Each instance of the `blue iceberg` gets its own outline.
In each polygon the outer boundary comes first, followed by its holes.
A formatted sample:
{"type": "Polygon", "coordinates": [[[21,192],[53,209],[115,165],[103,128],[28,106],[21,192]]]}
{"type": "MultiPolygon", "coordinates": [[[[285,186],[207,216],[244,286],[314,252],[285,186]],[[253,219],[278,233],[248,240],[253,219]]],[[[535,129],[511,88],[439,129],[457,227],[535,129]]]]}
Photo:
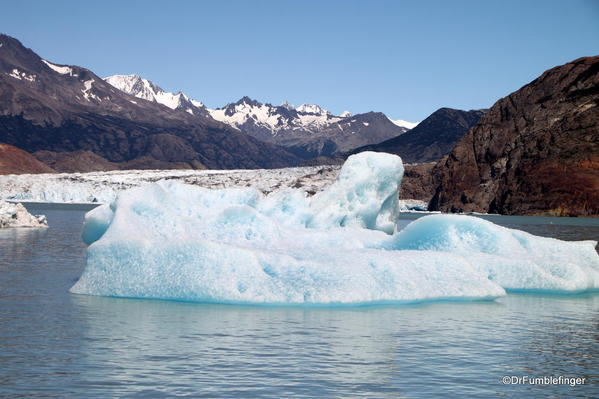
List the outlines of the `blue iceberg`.
{"type": "Polygon", "coordinates": [[[390,154],[363,152],[347,159],[336,182],[311,198],[299,190],[287,190],[265,195],[252,188],[212,190],[166,181],[150,184],[120,193],[113,203],[96,208],[86,215],[82,237],[88,247],[86,268],[71,292],[80,294],[227,303],[268,304],[348,304],[421,301],[443,299],[487,299],[505,295],[507,289],[563,291],[580,291],[599,288],[599,257],[595,251],[595,242],[563,242],[501,227],[475,217],[448,215],[430,215],[417,220],[398,233],[395,226],[399,213],[398,195],[403,169],[401,158],[390,154]]]}

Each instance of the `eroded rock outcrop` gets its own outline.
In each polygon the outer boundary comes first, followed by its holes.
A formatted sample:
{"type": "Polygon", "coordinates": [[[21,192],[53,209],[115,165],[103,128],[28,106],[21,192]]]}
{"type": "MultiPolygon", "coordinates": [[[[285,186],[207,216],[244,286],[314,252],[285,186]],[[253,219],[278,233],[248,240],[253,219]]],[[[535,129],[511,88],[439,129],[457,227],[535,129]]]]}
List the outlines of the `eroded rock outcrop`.
{"type": "Polygon", "coordinates": [[[437,164],[434,173],[439,182],[428,209],[450,212],[466,212],[471,211],[527,215],[538,214],[568,216],[599,216],[599,56],[581,58],[549,70],[532,82],[494,104],[478,125],[469,130],[458,142],[448,157],[437,164]]]}

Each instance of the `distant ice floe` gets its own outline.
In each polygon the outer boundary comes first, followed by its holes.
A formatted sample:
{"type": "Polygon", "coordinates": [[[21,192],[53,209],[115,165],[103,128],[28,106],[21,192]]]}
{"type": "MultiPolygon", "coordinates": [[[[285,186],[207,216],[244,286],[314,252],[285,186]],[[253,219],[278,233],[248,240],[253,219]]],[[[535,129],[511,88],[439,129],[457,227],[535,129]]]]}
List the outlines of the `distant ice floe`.
{"type": "Polygon", "coordinates": [[[33,215],[28,212],[23,205],[19,203],[15,204],[0,200],[0,228],[27,227],[37,228],[44,227],[49,227],[45,215],[33,215]]]}
{"type": "Polygon", "coordinates": [[[97,208],[86,215],[82,237],[88,246],[86,267],[80,279],[71,289],[73,293],[111,296],[245,304],[329,304],[398,303],[446,299],[461,300],[495,298],[506,294],[506,289],[572,292],[599,288],[599,261],[594,242],[567,242],[535,236],[472,217],[451,215],[432,215],[418,219],[399,232],[394,229],[399,212],[398,194],[403,168],[400,158],[389,154],[365,152],[349,157],[335,182],[311,197],[301,190],[285,189],[267,195],[254,188],[234,188],[211,190],[170,181],[158,182],[119,193],[115,201],[97,208]]]}

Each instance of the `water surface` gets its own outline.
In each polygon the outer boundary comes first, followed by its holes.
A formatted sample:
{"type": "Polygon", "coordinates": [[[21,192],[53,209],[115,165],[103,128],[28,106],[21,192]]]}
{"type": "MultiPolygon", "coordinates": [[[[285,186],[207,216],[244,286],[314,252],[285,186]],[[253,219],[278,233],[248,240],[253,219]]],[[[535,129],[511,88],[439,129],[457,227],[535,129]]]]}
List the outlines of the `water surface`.
{"type": "MultiPolygon", "coordinates": [[[[85,263],[85,249],[79,238],[83,211],[46,210],[51,227],[45,230],[0,229],[0,397],[121,397],[158,398],[186,395],[196,397],[321,397],[420,398],[507,397],[530,398],[599,397],[599,295],[510,295],[496,301],[431,303],[414,305],[325,308],[238,306],[80,296],[67,293],[81,273],[85,263]],[[503,385],[500,379],[506,375],[585,377],[587,383],[577,387],[561,386],[503,385]]],[[[492,221],[538,234],[565,239],[599,239],[599,222],[594,219],[494,217],[492,221]]],[[[401,223],[413,218],[413,214],[404,214],[401,223]]]]}

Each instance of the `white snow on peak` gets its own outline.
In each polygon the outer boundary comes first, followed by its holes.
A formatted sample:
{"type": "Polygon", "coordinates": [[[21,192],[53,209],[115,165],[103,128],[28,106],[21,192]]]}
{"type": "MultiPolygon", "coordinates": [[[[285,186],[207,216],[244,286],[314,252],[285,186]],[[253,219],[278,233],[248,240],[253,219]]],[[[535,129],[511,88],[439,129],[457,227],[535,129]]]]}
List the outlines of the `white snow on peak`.
{"type": "Polygon", "coordinates": [[[238,129],[248,122],[269,129],[274,136],[280,131],[299,130],[314,131],[322,128],[337,122],[342,118],[333,115],[319,106],[314,104],[304,104],[296,108],[288,102],[282,103],[280,107],[246,100],[218,109],[207,109],[214,119],[228,124],[238,129]],[[291,111],[296,111],[296,113],[291,113],[292,116],[281,112],[281,107],[291,111]]]}
{"type": "Polygon", "coordinates": [[[203,108],[206,106],[201,102],[193,99],[189,99],[190,102],[195,106],[199,108],[203,108]]]}
{"type": "Polygon", "coordinates": [[[215,120],[223,122],[237,128],[247,122],[251,120],[255,123],[265,125],[274,133],[278,126],[282,126],[284,123],[282,116],[276,113],[276,108],[268,104],[263,104],[253,105],[249,104],[244,101],[234,105],[233,108],[233,115],[226,115],[226,108],[220,109],[209,109],[210,114],[215,120]]]}
{"type": "Polygon", "coordinates": [[[391,122],[398,126],[407,128],[408,129],[412,129],[418,125],[420,123],[418,122],[409,122],[404,120],[398,119],[399,120],[394,120],[390,118],[388,118],[391,122]]]}
{"type": "Polygon", "coordinates": [[[73,76],[73,70],[71,67],[65,66],[59,66],[51,63],[45,60],[42,60],[46,65],[56,72],[60,74],[66,75],[73,76]]]}
{"type": "Polygon", "coordinates": [[[349,111],[346,110],[344,111],[340,114],[340,117],[344,117],[343,118],[347,117],[351,117],[353,114],[349,111]]]}
{"type": "Polygon", "coordinates": [[[303,113],[309,113],[319,115],[328,115],[332,114],[328,111],[315,104],[303,104],[296,108],[298,112],[303,113]]]}
{"type": "Polygon", "coordinates": [[[189,103],[196,107],[201,108],[205,105],[199,101],[193,100],[181,92],[175,93],[165,91],[150,81],[137,75],[114,75],[106,78],[104,80],[121,91],[139,98],[158,103],[166,106],[172,109],[176,109],[180,107],[189,108],[189,103]]]}

